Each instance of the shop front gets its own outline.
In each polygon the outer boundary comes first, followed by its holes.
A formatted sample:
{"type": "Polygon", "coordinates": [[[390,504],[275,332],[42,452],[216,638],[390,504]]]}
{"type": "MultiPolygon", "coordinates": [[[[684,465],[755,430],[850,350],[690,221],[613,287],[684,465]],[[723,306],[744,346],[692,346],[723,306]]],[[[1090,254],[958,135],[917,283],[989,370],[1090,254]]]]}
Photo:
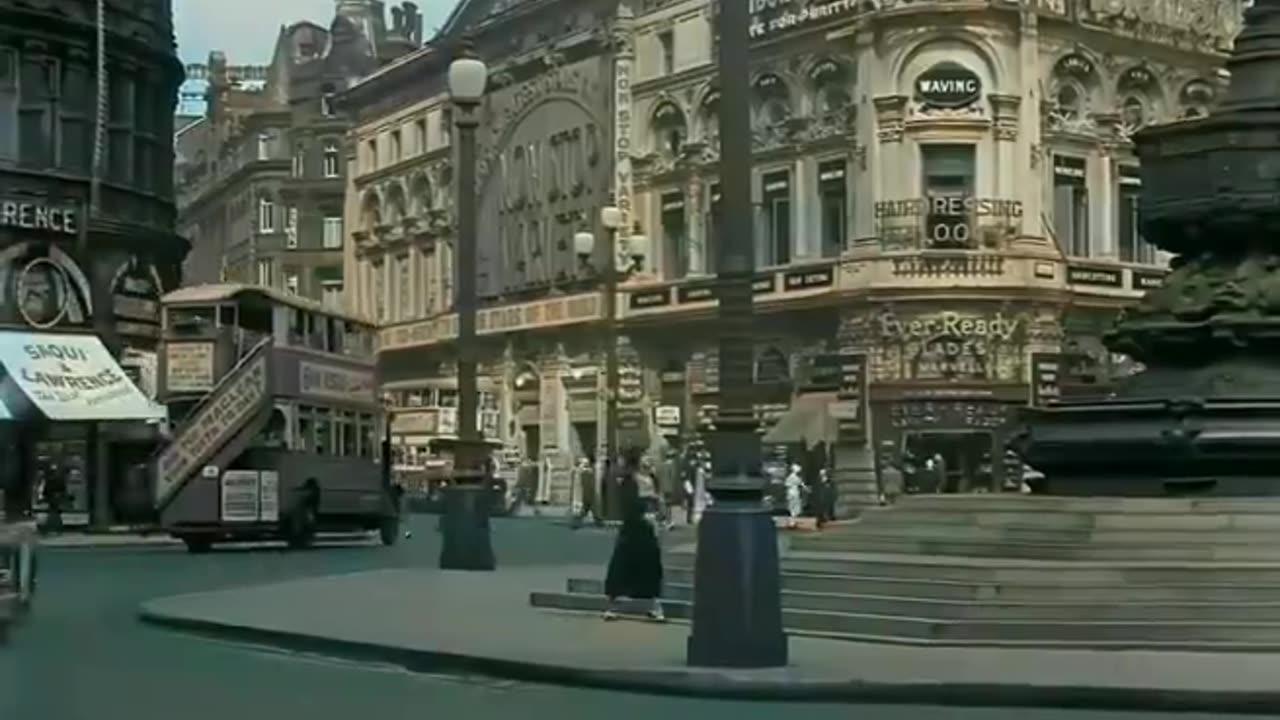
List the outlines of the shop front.
{"type": "Polygon", "coordinates": [[[1060,323],[1053,307],[1006,303],[965,303],[926,305],[922,303],[881,304],[846,318],[846,337],[869,358],[871,431],[881,479],[901,477],[901,492],[940,493],[995,492],[1019,489],[1021,467],[1005,461],[1020,408],[1029,404],[1029,362],[1035,351],[1057,351],[1060,323]]]}
{"type": "Polygon", "coordinates": [[[91,517],[111,517],[120,493],[111,493],[121,473],[113,472],[104,426],[116,433],[132,429],[134,433],[150,432],[159,437],[167,420],[167,411],[142,393],[96,335],[0,331],[0,446],[12,461],[4,464],[2,475],[5,486],[6,512],[16,516],[47,511],[48,489],[60,485],[64,525],[89,524],[91,517]]]}

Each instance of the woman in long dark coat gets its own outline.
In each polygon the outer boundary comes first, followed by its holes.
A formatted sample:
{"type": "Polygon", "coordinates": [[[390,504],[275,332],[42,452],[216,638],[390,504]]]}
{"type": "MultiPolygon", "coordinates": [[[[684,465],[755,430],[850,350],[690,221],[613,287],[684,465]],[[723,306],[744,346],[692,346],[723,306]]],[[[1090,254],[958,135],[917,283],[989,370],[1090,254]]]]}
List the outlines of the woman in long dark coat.
{"type": "Polygon", "coordinates": [[[654,527],[646,516],[646,509],[635,474],[639,469],[639,452],[631,451],[625,459],[623,470],[614,489],[618,492],[622,521],[606,576],[605,589],[609,602],[604,615],[605,621],[617,618],[617,602],[619,598],[651,601],[652,605],[647,614],[650,619],[661,622],[665,620],[660,598],[663,581],[661,551],[654,527]]]}

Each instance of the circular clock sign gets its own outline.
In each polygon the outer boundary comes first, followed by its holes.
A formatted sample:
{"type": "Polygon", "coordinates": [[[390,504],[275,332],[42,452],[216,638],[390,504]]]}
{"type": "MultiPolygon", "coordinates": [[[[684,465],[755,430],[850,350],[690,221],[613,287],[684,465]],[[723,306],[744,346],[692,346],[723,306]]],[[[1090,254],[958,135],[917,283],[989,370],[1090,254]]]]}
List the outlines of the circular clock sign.
{"type": "Polygon", "coordinates": [[[933,66],[918,77],[915,84],[916,96],[928,106],[940,108],[956,108],[968,106],[979,100],[982,92],[982,83],[978,75],[971,70],[957,63],[945,62],[933,66]]]}
{"type": "Polygon", "coordinates": [[[18,276],[16,305],[24,320],[33,327],[41,329],[53,327],[63,320],[68,311],[71,291],[69,279],[62,267],[49,258],[36,258],[25,265],[18,276]]]}

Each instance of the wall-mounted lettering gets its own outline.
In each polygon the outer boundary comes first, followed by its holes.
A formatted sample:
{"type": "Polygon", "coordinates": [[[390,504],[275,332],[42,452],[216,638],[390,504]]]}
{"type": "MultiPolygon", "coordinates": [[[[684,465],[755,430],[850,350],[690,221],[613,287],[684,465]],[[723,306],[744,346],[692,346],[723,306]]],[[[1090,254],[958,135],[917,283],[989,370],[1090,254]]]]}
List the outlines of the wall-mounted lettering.
{"type": "Polygon", "coordinates": [[[1082,265],[1067,265],[1067,280],[1068,284],[1118,288],[1123,286],[1123,272],[1117,268],[1104,268],[1082,265]]]}

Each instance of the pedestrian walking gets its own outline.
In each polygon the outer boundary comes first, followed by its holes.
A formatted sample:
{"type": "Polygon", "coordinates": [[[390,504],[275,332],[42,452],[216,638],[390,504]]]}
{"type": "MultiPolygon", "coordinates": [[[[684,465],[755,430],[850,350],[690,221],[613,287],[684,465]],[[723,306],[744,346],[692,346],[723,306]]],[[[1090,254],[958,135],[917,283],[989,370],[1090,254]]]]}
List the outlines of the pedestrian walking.
{"type": "Polygon", "coordinates": [[[44,500],[48,509],[46,524],[47,531],[53,533],[60,533],[63,528],[62,509],[66,494],[66,481],[65,470],[55,462],[50,462],[47,468],[43,491],[44,495],[44,500]]]}
{"type": "Polygon", "coordinates": [[[622,521],[608,567],[605,586],[608,605],[603,616],[606,621],[616,619],[618,615],[618,600],[624,598],[651,602],[647,617],[658,622],[666,621],[660,599],[663,580],[661,551],[655,530],[646,513],[646,504],[641,494],[640,469],[640,452],[632,449],[626,455],[614,488],[622,514],[622,521]]]}
{"type": "Polygon", "coordinates": [[[818,517],[819,525],[824,525],[835,520],[835,512],[837,497],[837,488],[831,477],[829,468],[824,467],[819,470],[818,483],[818,517]]]}
{"type": "Polygon", "coordinates": [[[600,521],[600,514],[596,506],[596,493],[594,473],[589,459],[581,456],[575,469],[575,482],[579,488],[580,504],[580,511],[575,515],[574,526],[579,527],[589,519],[598,525],[600,521]]]}
{"type": "Polygon", "coordinates": [[[797,520],[803,511],[804,495],[806,486],[801,476],[801,466],[793,464],[784,482],[788,512],[788,527],[794,529],[797,525],[797,520]]]}

